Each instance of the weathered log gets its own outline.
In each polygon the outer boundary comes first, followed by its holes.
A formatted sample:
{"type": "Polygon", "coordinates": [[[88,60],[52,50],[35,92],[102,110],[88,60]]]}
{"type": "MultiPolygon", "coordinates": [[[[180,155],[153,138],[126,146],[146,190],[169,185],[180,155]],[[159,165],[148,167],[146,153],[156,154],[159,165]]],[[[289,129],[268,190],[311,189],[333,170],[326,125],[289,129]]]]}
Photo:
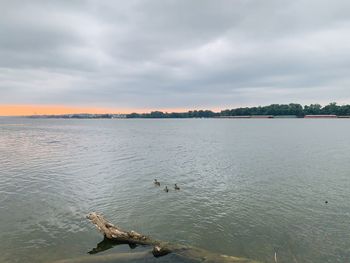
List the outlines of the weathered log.
{"type": "Polygon", "coordinates": [[[146,245],[153,246],[152,254],[156,257],[163,256],[171,252],[173,250],[168,243],[160,241],[154,240],[147,236],[141,234],[134,231],[126,231],[117,226],[113,225],[108,221],[101,215],[95,212],[87,214],[87,217],[96,227],[104,236],[105,238],[122,243],[131,244],[142,245],[146,245]]]}
{"type": "Polygon", "coordinates": [[[101,215],[95,212],[94,212],[87,214],[87,217],[105,237],[109,239],[114,240],[121,242],[138,244],[145,245],[155,245],[159,243],[155,241],[154,241],[150,238],[144,235],[142,235],[134,231],[126,231],[114,225],[109,222],[101,215]]]}
{"type": "MultiPolygon", "coordinates": [[[[251,263],[259,263],[253,260],[224,255],[215,254],[201,249],[180,245],[174,244],[152,239],[151,237],[132,231],[126,231],[112,224],[101,215],[95,212],[91,212],[87,217],[97,228],[104,236],[106,238],[121,243],[153,246],[152,254],[156,257],[164,256],[170,253],[174,254],[180,262],[211,262],[230,263],[237,262],[244,263],[242,262],[251,263]]],[[[133,255],[130,252],[130,257],[134,260],[141,255],[148,256],[149,253],[133,255]]],[[[116,255],[108,257],[112,258],[121,260],[121,256],[116,255]]],[[[125,258],[127,254],[123,254],[123,258],[125,258]]]]}

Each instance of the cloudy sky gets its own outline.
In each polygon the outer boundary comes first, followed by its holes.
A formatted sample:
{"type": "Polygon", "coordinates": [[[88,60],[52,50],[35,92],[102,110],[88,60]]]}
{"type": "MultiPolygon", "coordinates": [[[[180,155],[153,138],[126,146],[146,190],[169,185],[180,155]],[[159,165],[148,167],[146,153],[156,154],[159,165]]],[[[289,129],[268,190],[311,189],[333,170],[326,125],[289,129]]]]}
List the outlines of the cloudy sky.
{"type": "Polygon", "coordinates": [[[74,0],[40,1],[0,0],[0,105],[63,105],[67,107],[85,107],[117,109],[220,109],[244,106],[295,102],[304,104],[329,102],[350,103],[350,0],[211,0],[171,0],[133,1],[74,0]]]}

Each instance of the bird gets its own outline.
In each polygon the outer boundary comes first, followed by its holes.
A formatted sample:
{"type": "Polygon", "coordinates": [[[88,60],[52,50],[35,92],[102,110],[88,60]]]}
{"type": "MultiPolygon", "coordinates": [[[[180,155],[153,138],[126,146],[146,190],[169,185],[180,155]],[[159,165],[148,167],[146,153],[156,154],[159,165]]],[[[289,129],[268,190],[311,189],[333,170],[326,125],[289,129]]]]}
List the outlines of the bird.
{"type": "Polygon", "coordinates": [[[154,179],[154,183],[156,186],[160,186],[160,182],[157,181],[157,179],[154,179]]]}
{"type": "Polygon", "coordinates": [[[165,192],[169,192],[169,190],[166,185],[164,189],[165,192]]]}
{"type": "Polygon", "coordinates": [[[328,201],[326,199],[325,204],[328,204],[328,201]]]}
{"type": "Polygon", "coordinates": [[[176,191],[177,190],[180,190],[180,186],[179,188],[176,183],[174,187],[176,191]]]}

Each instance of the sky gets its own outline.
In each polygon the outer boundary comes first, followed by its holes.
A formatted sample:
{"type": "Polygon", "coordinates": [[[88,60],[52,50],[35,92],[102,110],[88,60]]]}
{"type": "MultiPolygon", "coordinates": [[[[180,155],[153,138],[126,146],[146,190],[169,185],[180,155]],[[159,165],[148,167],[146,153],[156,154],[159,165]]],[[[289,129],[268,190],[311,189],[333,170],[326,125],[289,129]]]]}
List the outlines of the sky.
{"type": "Polygon", "coordinates": [[[194,0],[107,1],[103,0],[35,0],[31,1],[9,0],[0,0],[0,113],[23,112],[28,114],[50,112],[50,108],[63,113],[80,110],[122,112],[158,110],[221,109],[292,102],[304,104],[316,103],[325,104],[335,101],[341,104],[350,103],[350,1],[346,0],[194,0]]]}

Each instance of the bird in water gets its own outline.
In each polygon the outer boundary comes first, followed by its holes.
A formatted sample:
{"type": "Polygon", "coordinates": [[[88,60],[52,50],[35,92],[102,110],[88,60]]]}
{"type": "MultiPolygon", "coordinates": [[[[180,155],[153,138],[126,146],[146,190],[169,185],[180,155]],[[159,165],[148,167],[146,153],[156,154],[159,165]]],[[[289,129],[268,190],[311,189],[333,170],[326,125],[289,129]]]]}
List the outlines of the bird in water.
{"type": "Polygon", "coordinates": [[[166,185],[164,189],[165,192],[169,192],[169,190],[166,185]]]}
{"type": "Polygon", "coordinates": [[[160,182],[157,181],[157,179],[154,179],[154,183],[156,186],[160,186],[160,182]]]}
{"type": "Polygon", "coordinates": [[[176,191],[177,190],[180,190],[180,186],[179,188],[176,183],[174,187],[176,191]]]}

